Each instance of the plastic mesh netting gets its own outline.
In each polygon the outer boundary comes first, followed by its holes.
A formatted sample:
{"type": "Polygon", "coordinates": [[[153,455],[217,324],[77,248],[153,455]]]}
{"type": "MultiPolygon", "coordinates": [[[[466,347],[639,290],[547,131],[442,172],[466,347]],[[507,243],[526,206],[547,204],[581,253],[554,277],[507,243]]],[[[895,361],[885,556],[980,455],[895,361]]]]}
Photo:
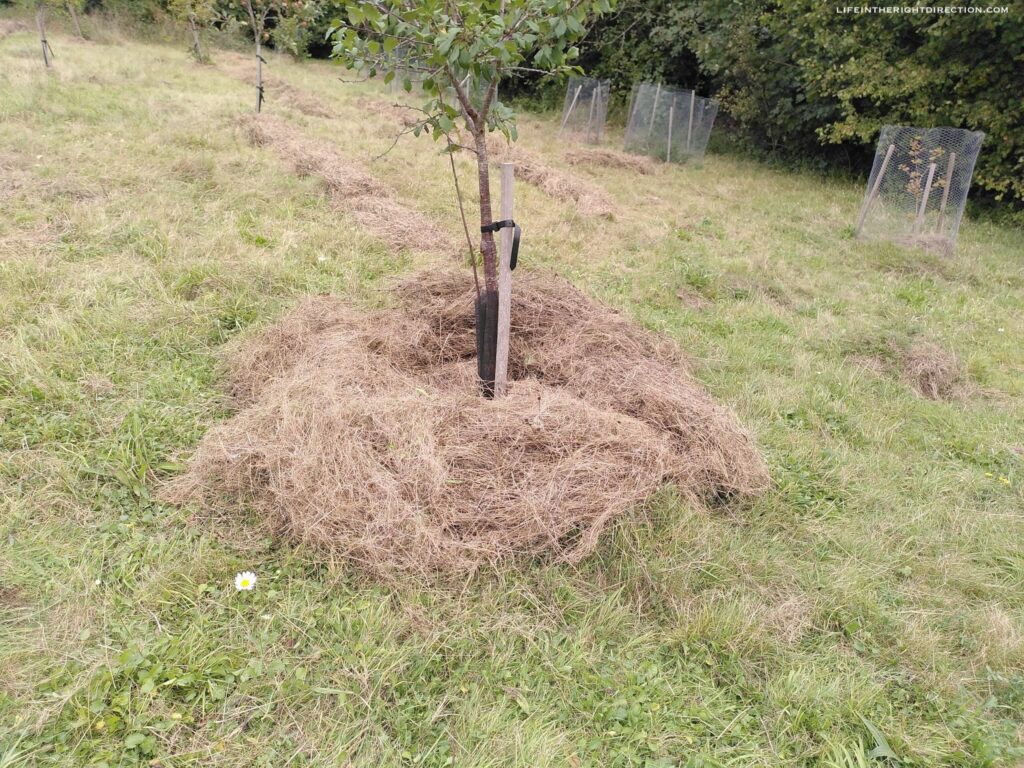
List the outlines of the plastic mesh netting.
{"type": "Polygon", "coordinates": [[[599,144],[603,136],[610,92],[610,81],[581,77],[572,77],[569,81],[566,94],[559,134],[592,144],[599,144]]]}
{"type": "Polygon", "coordinates": [[[924,129],[904,126],[887,126],[882,129],[866,191],[855,228],[856,236],[865,239],[885,240],[947,254],[953,250],[964,211],[974,167],[985,133],[953,128],[924,129]]]}
{"type": "Polygon", "coordinates": [[[637,154],[644,154],[670,162],[684,162],[699,161],[703,158],[719,104],[714,100],[696,95],[695,91],[676,89],[659,84],[641,83],[634,87],[625,141],[625,151],[637,154]]]}

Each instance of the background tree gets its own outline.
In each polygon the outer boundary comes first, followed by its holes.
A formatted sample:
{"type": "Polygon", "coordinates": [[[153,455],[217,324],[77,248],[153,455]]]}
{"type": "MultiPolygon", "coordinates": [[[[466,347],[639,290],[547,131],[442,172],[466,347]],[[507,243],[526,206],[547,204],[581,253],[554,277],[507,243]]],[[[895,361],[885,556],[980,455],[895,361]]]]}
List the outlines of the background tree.
{"type": "Polygon", "coordinates": [[[168,0],[168,10],[173,16],[186,24],[191,38],[191,52],[196,61],[204,64],[208,59],[201,45],[200,29],[208,27],[214,21],[216,14],[214,0],[168,0]]]}
{"type": "Polygon", "coordinates": [[[448,153],[465,147],[475,154],[479,192],[480,254],[484,282],[481,288],[475,250],[471,254],[477,293],[478,368],[485,396],[493,394],[497,324],[498,261],[492,224],[487,133],[498,130],[509,140],[516,139],[515,113],[498,99],[498,86],[503,77],[519,72],[554,73],[570,71],[579,51],[575,44],[583,35],[588,18],[610,11],[615,0],[373,0],[348,4],[347,19],[333,22],[333,54],[352,69],[383,72],[386,84],[401,76],[405,90],[409,92],[416,77],[424,96],[421,122],[412,130],[417,136],[426,131],[436,140],[445,139],[448,153]],[[471,146],[464,147],[452,136],[461,117],[469,134],[471,146]]]}
{"type": "Polygon", "coordinates": [[[272,40],[276,49],[287,51],[297,58],[304,58],[307,54],[308,48],[314,37],[323,37],[323,27],[318,32],[314,26],[322,11],[320,2],[313,0],[296,1],[284,3],[284,12],[278,16],[272,34],[272,40]]]}
{"type": "Polygon", "coordinates": [[[79,15],[85,11],[87,0],[65,0],[65,7],[71,19],[76,35],[80,38],[84,39],[84,35],[81,27],[79,15]]]}

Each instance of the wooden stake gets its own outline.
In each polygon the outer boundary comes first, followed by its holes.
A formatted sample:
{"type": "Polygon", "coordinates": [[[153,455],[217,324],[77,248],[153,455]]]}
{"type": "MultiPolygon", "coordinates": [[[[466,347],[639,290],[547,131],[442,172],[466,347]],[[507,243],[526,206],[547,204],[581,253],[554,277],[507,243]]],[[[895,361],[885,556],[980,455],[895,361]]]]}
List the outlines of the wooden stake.
{"type": "Polygon", "coordinates": [[[862,208],[855,230],[854,236],[859,237],[862,228],[868,214],[879,192],[882,181],[895,148],[895,144],[890,144],[869,195],[862,208]]]}
{"type": "Polygon", "coordinates": [[[657,85],[655,99],[652,107],[648,130],[647,140],[649,142],[652,135],[653,127],[660,95],[661,85],[659,82],[657,85]]]}
{"type": "MultiPolygon", "coordinates": [[[[510,264],[514,232],[513,227],[506,227],[501,230],[499,251],[498,294],[498,322],[495,367],[495,397],[503,397],[507,390],[510,334],[512,274],[510,264]]],[[[514,206],[514,164],[505,161],[501,166],[500,219],[505,220],[513,220],[514,206]]]]}
{"type": "Polygon", "coordinates": [[[944,221],[944,214],[950,190],[952,177],[956,159],[956,153],[951,151],[949,159],[941,201],[938,219],[937,231],[940,235],[943,229],[944,221]]]}
{"type": "Polygon", "coordinates": [[[934,174],[936,167],[936,163],[929,163],[928,172],[925,186],[922,197],[921,203],[918,211],[913,230],[915,235],[919,233],[922,225],[932,185],[934,174]]]}
{"type": "Polygon", "coordinates": [[[561,135],[567,124],[568,120],[569,120],[574,109],[583,86],[581,83],[577,88],[570,104],[570,106],[563,119],[557,135],[561,135]]]}
{"type": "Polygon", "coordinates": [[[695,90],[691,91],[691,95],[689,113],[689,118],[687,132],[686,151],[687,155],[691,153],[691,142],[693,122],[695,103],[695,90]]]}
{"type": "Polygon", "coordinates": [[[598,97],[598,88],[595,88],[592,93],[587,127],[587,141],[590,142],[593,129],[593,123],[596,101],[598,97]]]}
{"type": "Polygon", "coordinates": [[[634,126],[635,120],[635,110],[637,97],[639,90],[639,85],[634,83],[631,89],[630,99],[628,111],[627,126],[627,137],[629,136],[634,126]]]}
{"type": "Polygon", "coordinates": [[[670,107],[668,121],[667,147],[666,148],[666,163],[671,162],[671,147],[674,112],[674,98],[673,103],[670,107]]]}

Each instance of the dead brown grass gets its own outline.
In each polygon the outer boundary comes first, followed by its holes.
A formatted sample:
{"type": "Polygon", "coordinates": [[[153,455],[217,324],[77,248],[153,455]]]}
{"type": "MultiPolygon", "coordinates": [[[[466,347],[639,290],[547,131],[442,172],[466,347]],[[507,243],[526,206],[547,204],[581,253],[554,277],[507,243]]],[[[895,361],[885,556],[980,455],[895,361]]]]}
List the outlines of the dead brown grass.
{"type": "Polygon", "coordinates": [[[646,175],[654,174],[657,166],[649,157],[632,155],[606,149],[592,148],[578,148],[565,152],[566,161],[573,165],[588,165],[624,169],[646,175]]]}
{"type": "Polygon", "coordinates": [[[903,379],[920,395],[929,399],[946,401],[956,399],[962,395],[966,388],[966,379],[960,362],[954,354],[931,342],[919,342],[910,346],[902,355],[900,362],[903,379]]]}
{"type": "Polygon", "coordinates": [[[516,273],[510,370],[514,380],[507,398],[490,402],[477,395],[472,281],[466,274],[433,271],[415,274],[396,286],[394,308],[361,313],[334,297],[311,298],[233,357],[229,384],[239,411],[205,437],[187,472],[166,490],[173,501],[199,500],[215,511],[252,510],[277,535],[309,546],[330,560],[348,559],[376,576],[465,572],[515,557],[545,555],[575,563],[593,551],[605,526],[669,481],[695,502],[758,494],[768,482],[764,462],[731,412],[716,404],[690,376],[675,347],[587,298],[558,277],[516,273]]]}
{"type": "Polygon", "coordinates": [[[491,162],[495,164],[506,161],[515,162],[517,178],[537,187],[552,198],[573,203],[583,215],[607,218],[613,218],[617,208],[605,192],[590,184],[549,166],[536,156],[518,146],[509,146],[503,141],[493,139],[487,143],[491,162]]]}
{"type": "MultiPolygon", "coordinates": [[[[263,82],[266,105],[278,101],[308,116],[328,118],[336,117],[336,113],[318,98],[275,76],[267,65],[263,67],[263,82]]],[[[220,69],[236,80],[252,85],[255,99],[255,62],[253,57],[225,51],[220,54],[217,63],[220,69]]]]}
{"type": "Polygon", "coordinates": [[[423,215],[398,202],[389,187],[371,175],[356,162],[340,157],[282,121],[266,115],[247,117],[242,124],[249,139],[254,145],[272,148],[286,160],[300,176],[315,176],[323,180],[334,203],[349,213],[362,227],[394,248],[407,248],[453,255],[457,248],[452,238],[423,215]]]}

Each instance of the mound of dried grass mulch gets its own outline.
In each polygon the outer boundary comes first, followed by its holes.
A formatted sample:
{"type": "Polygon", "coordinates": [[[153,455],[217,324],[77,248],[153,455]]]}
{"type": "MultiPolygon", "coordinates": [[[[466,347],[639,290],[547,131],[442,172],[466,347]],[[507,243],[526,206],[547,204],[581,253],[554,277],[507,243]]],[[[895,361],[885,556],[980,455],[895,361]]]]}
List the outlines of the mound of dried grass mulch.
{"type": "Polygon", "coordinates": [[[616,206],[606,193],[594,186],[546,164],[537,156],[517,146],[510,146],[503,141],[493,138],[488,143],[488,150],[492,165],[507,161],[514,163],[516,177],[538,188],[552,198],[573,203],[582,215],[611,218],[615,215],[616,206]]]}
{"type": "Polygon", "coordinates": [[[566,161],[573,165],[589,165],[622,169],[637,172],[644,175],[650,175],[656,172],[657,165],[647,156],[631,155],[606,149],[590,148],[578,148],[565,152],[566,161]]]}
{"type": "Polygon", "coordinates": [[[969,389],[963,367],[956,355],[931,342],[918,342],[900,353],[900,362],[902,378],[918,394],[928,399],[940,401],[949,401],[957,399],[967,393],[969,389]]]}
{"type": "Polygon", "coordinates": [[[317,142],[279,120],[267,115],[246,117],[242,125],[252,144],[273,149],[289,163],[298,175],[319,177],[323,180],[334,204],[346,211],[366,230],[394,248],[407,248],[452,255],[458,249],[451,237],[422,214],[397,201],[392,190],[365,170],[359,163],[344,158],[324,148],[317,142]]]}
{"type": "Polygon", "coordinates": [[[604,527],[669,481],[694,502],[752,496],[767,486],[766,465],[731,411],[717,405],[690,375],[673,346],[587,298],[558,277],[516,272],[509,395],[493,402],[479,397],[475,375],[472,278],[461,272],[421,272],[396,285],[394,308],[360,312],[336,297],[311,297],[230,360],[230,387],[238,412],[205,436],[187,472],[170,485],[165,495],[174,502],[199,501],[219,513],[252,510],[274,535],[309,546],[330,561],[349,560],[377,577],[463,573],[521,556],[546,556],[575,563],[594,550],[604,527]]]}
{"type": "Polygon", "coordinates": [[[20,21],[0,19],[0,39],[4,38],[14,33],[28,31],[28,26],[20,21]]]}

